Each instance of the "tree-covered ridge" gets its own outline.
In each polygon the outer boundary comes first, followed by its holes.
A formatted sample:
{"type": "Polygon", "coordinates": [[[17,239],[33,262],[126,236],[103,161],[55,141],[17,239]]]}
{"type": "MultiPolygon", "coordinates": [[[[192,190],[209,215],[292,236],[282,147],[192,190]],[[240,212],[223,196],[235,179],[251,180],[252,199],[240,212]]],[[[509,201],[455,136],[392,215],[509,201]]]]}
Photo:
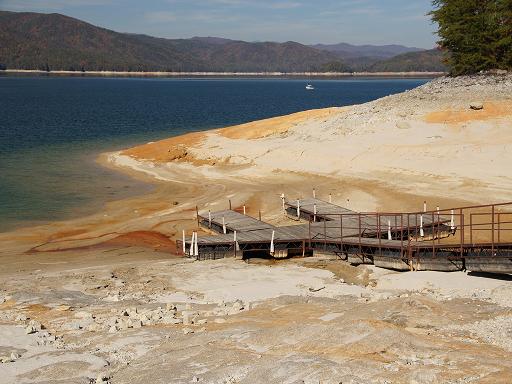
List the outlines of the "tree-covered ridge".
{"type": "Polygon", "coordinates": [[[512,70],[512,0],[434,0],[433,4],[435,8],[431,13],[433,20],[439,24],[438,34],[440,38],[439,45],[450,53],[446,57],[446,61],[453,75],[469,74],[493,69],[512,70]]]}
{"type": "MultiPolygon", "coordinates": [[[[430,57],[427,51],[411,52],[407,58],[407,62],[388,60],[379,66],[384,57],[342,57],[338,53],[293,42],[280,43],[268,42],[247,42],[216,38],[168,39],[133,34],[120,33],[95,26],[73,18],[58,14],[0,12],[0,69],[29,69],[85,71],[121,71],[146,72],[157,71],[180,72],[334,72],[379,71],[384,66],[388,72],[442,70],[440,57],[430,57]]],[[[359,48],[350,46],[354,49],[364,49],[366,55],[370,55],[372,49],[390,51],[408,49],[400,46],[364,46],[359,48]]]]}
{"type": "Polygon", "coordinates": [[[370,71],[375,72],[418,72],[422,71],[435,72],[446,72],[447,68],[442,61],[443,57],[443,53],[437,49],[418,52],[405,53],[386,60],[380,61],[374,64],[370,67],[370,71]]]}

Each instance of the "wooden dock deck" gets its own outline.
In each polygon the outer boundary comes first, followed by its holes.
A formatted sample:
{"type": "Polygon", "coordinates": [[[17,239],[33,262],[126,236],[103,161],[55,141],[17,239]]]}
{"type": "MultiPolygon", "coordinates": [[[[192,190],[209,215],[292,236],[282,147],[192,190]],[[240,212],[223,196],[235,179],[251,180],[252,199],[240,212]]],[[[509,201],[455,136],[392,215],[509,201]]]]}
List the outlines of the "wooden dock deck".
{"type": "MultiPolygon", "coordinates": [[[[191,239],[185,239],[185,251],[198,259],[207,259],[234,256],[246,257],[271,255],[278,258],[301,254],[322,253],[332,254],[356,264],[369,262],[381,267],[402,270],[410,269],[451,271],[467,268],[478,271],[512,273],[512,203],[451,209],[438,211],[405,213],[358,213],[326,202],[315,210],[321,221],[309,221],[304,224],[278,227],[231,210],[198,215],[198,224],[221,234],[213,236],[201,236],[194,245],[191,239]],[[484,236],[488,241],[473,241],[484,236]]],[[[310,206],[321,200],[310,199],[303,207],[308,215],[310,206]]],[[[297,205],[289,204],[287,208],[296,209],[297,205]]],[[[177,241],[178,249],[183,246],[182,241],[177,241]]]]}
{"type": "Polygon", "coordinates": [[[241,232],[248,232],[269,229],[274,229],[275,227],[269,224],[247,215],[231,210],[223,210],[223,211],[198,214],[199,225],[221,234],[226,233],[233,233],[234,231],[241,232]]]}
{"type": "Polygon", "coordinates": [[[304,199],[285,201],[285,208],[287,215],[291,218],[303,218],[310,221],[328,221],[333,220],[331,217],[344,214],[356,213],[355,211],[315,198],[308,198],[304,199]],[[297,217],[297,212],[299,211],[299,217],[297,217]],[[298,206],[299,210],[296,210],[298,206]]]}

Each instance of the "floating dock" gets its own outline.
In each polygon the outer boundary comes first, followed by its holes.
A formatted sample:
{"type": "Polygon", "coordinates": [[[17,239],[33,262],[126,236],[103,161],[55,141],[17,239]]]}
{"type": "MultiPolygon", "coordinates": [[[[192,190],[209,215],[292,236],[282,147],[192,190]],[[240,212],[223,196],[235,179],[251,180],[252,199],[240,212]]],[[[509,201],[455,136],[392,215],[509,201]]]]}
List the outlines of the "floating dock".
{"type": "Polygon", "coordinates": [[[301,224],[277,227],[247,215],[231,210],[217,212],[198,213],[198,225],[217,234],[186,239],[177,242],[178,249],[182,249],[183,253],[199,260],[238,257],[242,258],[263,257],[281,258],[319,254],[330,254],[354,264],[373,264],[380,267],[398,270],[438,270],[443,271],[468,270],[478,272],[512,273],[512,203],[457,208],[431,211],[399,213],[358,212],[317,199],[283,202],[284,213],[301,224]]]}

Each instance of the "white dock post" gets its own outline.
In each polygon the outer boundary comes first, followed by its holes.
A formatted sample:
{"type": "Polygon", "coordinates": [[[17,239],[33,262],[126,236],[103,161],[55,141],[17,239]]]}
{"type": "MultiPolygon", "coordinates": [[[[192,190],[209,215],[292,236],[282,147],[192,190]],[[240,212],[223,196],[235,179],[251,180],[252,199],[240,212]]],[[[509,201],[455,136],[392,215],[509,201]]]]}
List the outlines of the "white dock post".
{"type": "Polygon", "coordinates": [[[316,190],[317,189],[313,188],[313,198],[317,199],[316,198],[316,190]]]}
{"type": "Polygon", "coordinates": [[[195,236],[196,232],[194,231],[193,230],[191,241],[189,253],[190,256],[194,256],[194,252],[195,236]]]}
{"type": "Polygon", "coordinates": [[[246,215],[246,207],[247,206],[243,205],[243,214],[246,215]]]}
{"type": "Polygon", "coordinates": [[[389,219],[388,221],[388,240],[392,240],[391,226],[391,222],[389,219]]]}
{"type": "Polygon", "coordinates": [[[273,255],[274,255],[275,251],[274,246],[274,242],[275,232],[273,229],[272,233],[270,247],[270,254],[273,255]]]}
{"type": "Polygon", "coordinates": [[[423,221],[423,215],[420,215],[420,237],[424,237],[423,221]]]}
{"type": "Polygon", "coordinates": [[[235,229],[234,233],[234,237],[235,249],[236,251],[240,251],[240,249],[237,239],[237,232],[235,229]]]}
{"type": "Polygon", "coordinates": [[[283,192],[280,197],[282,201],[282,209],[284,214],[286,214],[285,201],[285,195],[283,192]]]}
{"type": "Polygon", "coordinates": [[[317,208],[316,202],[313,206],[313,214],[314,212],[313,222],[316,222],[317,208]]]}
{"type": "Polygon", "coordinates": [[[452,231],[455,229],[454,212],[453,208],[451,211],[451,214],[450,227],[452,231]]]}
{"type": "Polygon", "coordinates": [[[210,211],[209,209],[208,214],[209,228],[211,228],[212,219],[211,214],[211,209],[210,211]]]}
{"type": "Polygon", "coordinates": [[[199,256],[198,245],[198,235],[196,232],[195,237],[194,254],[195,257],[198,257],[199,256]]]}
{"type": "Polygon", "coordinates": [[[297,203],[297,218],[300,219],[300,201],[298,198],[297,203]]]}
{"type": "Polygon", "coordinates": [[[424,201],[423,208],[423,212],[427,212],[427,203],[428,202],[424,201]]]}
{"type": "Polygon", "coordinates": [[[332,203],[332,195],[333,194],[329,193],[329,203],[333,204],[332,203]]]}
{"type": "Polygon", "coordinates": [[[223,233],[225,234],[227,233],[225,221],[225,217],[223,215],[222,219],[222,223],[223,233]]]}
{"type": "Polygon", "coordinates": [[[186,239],[185,234],[185,230],[183,230],[182,233],[182,247],[183,255],[187,254],[186,253],[186,242],[185,244],[186,239]]]}

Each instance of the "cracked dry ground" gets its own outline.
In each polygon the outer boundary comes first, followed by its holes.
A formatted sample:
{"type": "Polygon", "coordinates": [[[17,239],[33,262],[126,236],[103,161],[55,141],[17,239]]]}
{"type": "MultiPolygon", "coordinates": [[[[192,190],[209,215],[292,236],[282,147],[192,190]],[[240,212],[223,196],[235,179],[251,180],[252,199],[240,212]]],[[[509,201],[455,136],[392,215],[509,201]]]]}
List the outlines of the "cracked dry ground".
{"type": "MultiPolygon", "coordinates": [[[[268,265],[246,264],[239,260],[223,260],[202,263],[170,258],[166,254],[145,252],[147,260],[136,261],[114,251],[100,261],[92,250],[73,254],[82,262],[45,265],[36,263],[34,268],[0,275],[0,356],[8,356],[0,366],[0,382],[33,383],[191,383],[508,383],[512,374],[511,352],[481,339],[466,330],[468,325],[483,321],[512,316],[511,310],[486,301],[463,298],[442,299],[426,292],[382,292],[373,287],[365,267],[339,267],[341,260],[311,261],[307,269],[301,266],[309,261],[293,260],[268,265]],[[293,269],[298,287],[297,293],[283,288],[281,296],[257,300],[215,300],[191,288],[195,278],[215,281],[216,275],[235,271],[240,281],[225,280],[228,297],[236,298],[239,284],[249,283],[254,276],[276,268],[293,269]],[[321,280],[322,286],[311,287],[310,273],[321,280]],[[185,280],[190,281],[185,290],[178,285],[185,280]],[[35,326],[34,332],[27,334],[27,326],[35,326]],[[325,269],[338,271],[333,275],[325,269]]],[[[259,283],[262,291],[281,282],[274,273],[259,283]]],[[[501,338],[510,341],[510,331],[505,330],[501,338]]],[[[203,288],[208,281],[197,282],[203,288]]]]}

